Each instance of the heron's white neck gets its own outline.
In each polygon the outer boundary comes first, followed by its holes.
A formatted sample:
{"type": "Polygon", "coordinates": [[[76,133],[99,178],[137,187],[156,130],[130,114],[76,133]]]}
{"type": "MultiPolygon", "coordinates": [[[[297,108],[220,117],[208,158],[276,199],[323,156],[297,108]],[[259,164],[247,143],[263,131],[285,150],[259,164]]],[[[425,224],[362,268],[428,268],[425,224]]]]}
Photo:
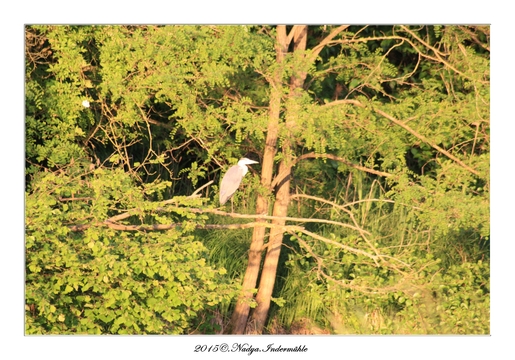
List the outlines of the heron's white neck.
{"type": "Polygon", "coordinates": [[[239,168],[240,167],[242,171],[242,176],[246,176],[245,175],[248,171],[248,167],[241,161],[239,161],[238,164],[239,168]]]}

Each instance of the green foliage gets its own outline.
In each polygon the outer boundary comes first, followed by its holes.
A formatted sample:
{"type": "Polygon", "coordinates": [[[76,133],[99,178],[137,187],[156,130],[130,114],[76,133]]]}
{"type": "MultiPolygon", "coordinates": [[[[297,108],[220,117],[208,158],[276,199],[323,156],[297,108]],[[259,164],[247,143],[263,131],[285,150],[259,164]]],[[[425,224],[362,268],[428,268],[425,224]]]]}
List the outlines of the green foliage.
{"type": "Polygon", "coordinates": [[[262,116],[267,90],[255,71],[256,67],[264,72],[274,58],[269,55],[273,45],[270,38],[253,33],[242,27],[170,26],[35,26],[27,28],[26,37],[35,45],[28,48],[27,65],[27,159],[33,166],[31,172],[37,171],[37,165],[52,168],[68,164],[72,159],[87,158],[94,163],[103,163],[108,159],[114,165],[122,165],[141,181],[150,182],[156,179],[175,180],[170,190],[185,191],[185,182],[191,191],[198,181],[206,178],[213,169],[212,159],[222,153],[225,158],[242,157],[241,145],[250,138],[256,142],[263,139],[263,130],[266,123],[262,116]],[[42,53],[38,43],[43,43],[52,50],[43,65],[30,62],[42,53]],[[184,155],[193,159],[195,169],[187,161],[177,162],[184,155]],[[87,99],[91,106],[86,108],[81,104],[87,99]]]}
{"type": "MultiPolygon", "coordinates": [[[[346,184],[337,172],[319,160],[298,168],[295,178],[316,179],[322,184],[303,189],[313,194],[331,192],[338,202],[337,206],[321,206],[316,202],[297,199],[301,213],[292,212],[291,216],[313,217],[336,220],[349,224],[366,224],[364,229],[370,233],[367,238],[379,252],[388,258],[376,265],[368,256],[339,248],[337,244],[351,245],[353,248],[371,252],[370,245],[353,229],[324,225],[310,224],[308,229],[338,243],[333,245],[302,235],[291,237],[285,244],[284,265],[275,295],[284,299],[284,306],[273,308],[271,317],[285,329],[295,328],[302,319],[310,319],[332,333],[341,334],[488,334],[490,312],[489,263],[489,238],[481,239],[480,231],[471,224],[487,224],[487,220],[476,218],[449,226],[448,212],[473,206],[463,196],[459,198],[464,204],[441,211],[411,206],[398,200],[394,202],[384,196],[388,194],[374,181],[370,183],[367,177],[348,174],[346,184]],[[323,168],[328,173],[320,173],[323,168]],[[301,244],[301,239],[309,248],[301,244]]],[[[434,206],[442,206],[447,202],[435,200],[434,206]]],[[[484,204],[475,209],[488,209],[484,204]]]]}
{"type": "MultiPolygon", "coordinates": [[[[144,206],[142,194],[125,172],[98,169],[92,174],[48,174],[40,179],[31,193],[26,196],[26,334],[182,334],[190,331],[199,312],[214,309],[221,304],[228,303],[235,293],[235,285],[224,277],[225,269],[217,270],[207,264],[205,257],[208,251],[192,234],[185,223],[165,232],[128,232],[113,229],[100,222],[116,213],[144,206]],[[88,220],[93,225],[79,232],[70,230],[69,224],[79,224],[88,220]],[[76,201],[62,201],[63,197],[73,200],[74,193],[76,201]],[[73,178],[83,178],[77,184],[73,178]]],[[[170,223],[178,221],[179,214],[150,213],[156,223],[170,223]]],[[[146,217],[146,222],[152,222],[147,214],[137,213],[135,217],[146,217]]],[[[127,224],[137,221],[129,219],[127,224]]]]}
{"type": "Polygon", "coordinates": [[[385,268],[376,268],[371,264],[367,264],[367,259],[345,254],[334,260],[331,252],[324,251],[324,263],[334,263],[324,268],[327,277],[321,277],[317,270],[318,264],[308,255],[290,253],[286,264],[287,274],[278,294],[283,299],[282,306],[273,310],[271,316],[286,328],[293,326],[301,319],[311,319],[334,334],[486,334],[490,332],[489,321],[490,309],[489,266],[480,260],[476,262],[466,262],[446,268],[431,256],[410,259],[412,266],[421,268],[414,278],[400,276],[385,268]]]}
{"type": "MultiPolygon", "coordinates": [[[[250,230],[211,232],[196,229],[204,224],[234,222],[187,211],[189,207],[202,208],[217,196],[216,186],[206,189],[203,198],[186,197],[208,180],[219,180],[220,170],[246,153],[263,153],[269,117],[270,81],[278,73],[283,82],[276,160],[291,163],[305,153],[328,154],[340,160],[306,159],[294,163],[291,216],[334,221],[303,225],[319,238],[300,233],[287,239],[274,294],[274,318],[287,328],[301,318],[309,318],[336,333],[489,333],[489,114],[489,28],[484,26],[349,26],[318,53],[317,46],[335,27],[308,27],[308,50],[287,52],[283,63],[276,63],[274,26],[51,26],[26,27],[26,333],[217,333],[228,316],[246,265],[250,230]],[[304,86],[292,93],[291,78],[305,76],[304,86]],[[155,231],[155,227],[172,225],[165,231],[155,231]]],[[[240,212],[253,213],[256,191],[273,201],[275,194],[259,185],[259,176],[246,176],[233,201],[240,212]]]]}

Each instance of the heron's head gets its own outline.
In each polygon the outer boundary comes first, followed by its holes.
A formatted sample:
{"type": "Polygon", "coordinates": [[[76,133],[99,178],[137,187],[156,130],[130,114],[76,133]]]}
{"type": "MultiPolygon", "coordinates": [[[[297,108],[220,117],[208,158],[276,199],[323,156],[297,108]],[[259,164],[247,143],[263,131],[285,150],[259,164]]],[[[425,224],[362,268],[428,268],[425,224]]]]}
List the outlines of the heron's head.
{"type": "Polygon", "coordinates": [[[238,165],[243,166],[245,165],[256,164],[259,162],[252,160],[251,160],[247,158],[242,158],[238,161],[238,165]]]}

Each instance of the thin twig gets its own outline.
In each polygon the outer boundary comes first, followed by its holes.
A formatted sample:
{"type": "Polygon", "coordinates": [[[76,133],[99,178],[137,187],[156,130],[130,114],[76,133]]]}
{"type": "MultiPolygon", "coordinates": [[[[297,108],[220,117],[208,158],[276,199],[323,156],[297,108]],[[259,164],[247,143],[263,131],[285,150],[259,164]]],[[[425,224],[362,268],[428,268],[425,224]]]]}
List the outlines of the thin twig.
{"type": "MultiPolygon", "coordinates": [[[[467,165],[462,161],[447,151],[431,141],[423,135],[417,132],[403,122],[395,118],[389,114],[377,108],[373,108],[373,111],[389,120],[407,131],[413,135],[420,140],[429,145],[455,162],[461,166],[468,171],[472,173],[477,176],[481,177],[481,174],[476,170],[467,165]]],[[[341,104],[352,104],[362,108],[367,108],[364,104],[357,100],[352,100],[347,99],[343,100],[337,100],[323,106],[333,106],[341,104]]]]}
{"type": "MultiPolygon", "coordinates": [[[[292,165],[293,166],[299,162],[306,159],[321,158],[325,158],[344,163],[346,165],[359,170],[376,175],[386,177],[392,177],[393,175],[389,173],[376,170],[372,169],[362,166],[354,164],[342,157],[337,156],[332,154],[319,154],[312,152],[300,156],[295,159],[292,165]]],[[[291,173],[287,171],[278,174],[274,179],[271,185],[272,188],[284,180],[284,178],[291,173]]]]}
{"type": "Polygon", "coordinates": [[[422,208],[415,206],[397,202],[393,200],[387,199],[364,199],[346,203],[342,205],[322,198],[304,194],[293,194],[289,196],[291,199],[298,198],[305,198],[313,200],[320,202],[326,203],[334,207],[342,210],[347,211],[346,208],[360,203],[367,202],[383,202],[401,205],[403,206],[410,207],[416,210],[422,210],[422,208]]]}
{"type": "Polygon", "coordinates": [[[200,197],[197,194],[203,189],[208,186],[212,184],[215,181],[213,180],[210,181],[199,188],[189,196],[187,197],[191,198],[196,197],[200,197]]]}

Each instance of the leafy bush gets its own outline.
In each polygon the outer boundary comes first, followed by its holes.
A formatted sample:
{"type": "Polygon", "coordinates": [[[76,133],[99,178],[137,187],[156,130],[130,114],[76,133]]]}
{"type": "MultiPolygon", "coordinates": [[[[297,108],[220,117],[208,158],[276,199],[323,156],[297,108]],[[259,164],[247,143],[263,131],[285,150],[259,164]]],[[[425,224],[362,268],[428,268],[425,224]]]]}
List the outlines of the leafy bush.
{"type": "MultiPolygon", "coordinates": [[[[144,204],[140,192],[133,186],[129,176],[121,171],[98,170],[90,174],[82,174],[81,187],[71,180],[80,178],[63,174],[48,174],[40,179],[26,198],[26,334],[182,334],[190,331],[199,312],[214,309],[220,304],[229,302],[237,288],[224,278],[225,271],[206,265],[207,249],[186,229],[187,220],[167,232],[114,230],[101,221],[115,209],[122,211],[144,204]],[[82,231],[72,231],[68,225],[87,222],[91,224],[82,231]]],[[[164,216],[161,212],[155,221],[172,223],[177,220],[177,215],[164,216]]]]}

